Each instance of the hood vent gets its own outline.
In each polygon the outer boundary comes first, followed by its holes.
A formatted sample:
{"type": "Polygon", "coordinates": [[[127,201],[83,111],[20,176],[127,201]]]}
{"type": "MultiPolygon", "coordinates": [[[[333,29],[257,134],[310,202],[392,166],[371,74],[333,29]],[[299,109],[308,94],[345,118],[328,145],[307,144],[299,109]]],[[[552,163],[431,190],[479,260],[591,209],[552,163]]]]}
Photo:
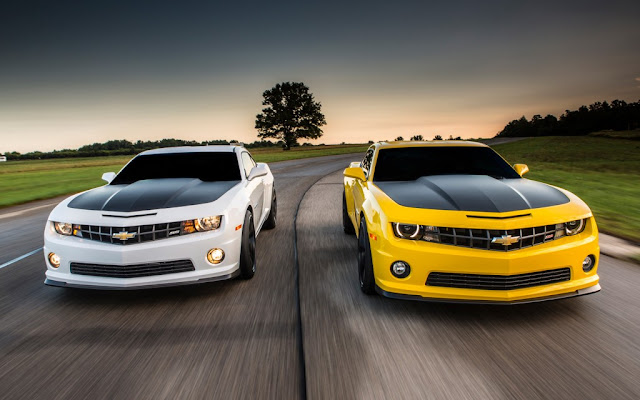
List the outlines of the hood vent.
{"type": "Polygon", "coordinates": [[[149,213],[145,214],[127,215],[120,215],[106,214],[102,214],[103,217],[120,218],[133,218],[137,217],[154,216],[158,214],[156,213],[149,213]]]}
{"type": "Polygon", "coordinates": [[[509,219],[525,217],[531,217],[531,213],[526,213],[528,214],[522,214],[510,216],[489,216],[471,215],[467,215],[468,218],[486,219],[499,220],[509,219]]]}

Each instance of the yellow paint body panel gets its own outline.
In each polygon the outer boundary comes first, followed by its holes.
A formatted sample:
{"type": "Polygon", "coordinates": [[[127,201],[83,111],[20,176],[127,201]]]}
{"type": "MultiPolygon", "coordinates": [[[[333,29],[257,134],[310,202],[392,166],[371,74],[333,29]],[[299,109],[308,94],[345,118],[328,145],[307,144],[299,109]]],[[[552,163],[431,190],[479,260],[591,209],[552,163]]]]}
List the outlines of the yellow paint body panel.
{"type": "MultiPolygon", "coordinates": [[[[364,215],[370,236],[369,240],[376,285],[385,292],[434,299],[467,301],[514,302],[567,294],[598,285],[599,279],[597,274],[599,259],[598,230],[590,209],[584,202],[570,192],[558,188],[571,200],[567,203],[550,207],[499,213],[422,209],[405,207],[396,203],[371,181],[374,169],[364,182],[345,176],[344,183],[347,211],[358,235],[360,215],[364,215]],[[566,236],[549,242],[511,251],[486,250],[431,242],[402,239],[395,236],[392,230],[392,222],[456,228],[500,230],[520,229],[562,223],[580,219],[588,219],[584,231],[574,236],[566,236]],[[430,272],[494,275],[515,275],[555,269],[569,267],[571,271],[571,279],[565,282],[512,290],[487,290],[426,286],[427,277],[430,272]],[[402,279],[392,276],[390,268],[392,263],[399,260],[407,262],[411,268],[409,276],[402,279]],[[595,256],[596,264],[587,274],[582,270],[582,262],[589,254],[595,256]],[[468,215],[503,218],[525,214],[521,217],[502,219],[469,218],[468,215]]],[[[373,169],[378,147],[396,147],[425,144],[375,144],[370,150],[374,151],[373,169]]],[[[456,142],[447,145],[480,145],[475,143],[456,142]]]]}

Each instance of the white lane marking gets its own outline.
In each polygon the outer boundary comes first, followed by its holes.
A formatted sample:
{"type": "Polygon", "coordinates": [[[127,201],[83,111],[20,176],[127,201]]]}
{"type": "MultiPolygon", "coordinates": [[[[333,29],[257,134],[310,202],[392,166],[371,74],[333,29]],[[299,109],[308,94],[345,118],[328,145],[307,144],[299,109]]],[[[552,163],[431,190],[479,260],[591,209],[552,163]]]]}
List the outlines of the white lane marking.
{"type": "Polygon", "coordinates": [[[3,219],[12,217],[24,214],[25,213],[35,210],[47,207],[58,204],[58,202],[54,202],[56,203],[51,203],[22,210],[0,215],[0,220],[3,219]]]}
{"type": "Polygon", "coordinates": [[[18,257],[5,263],[1,265],[0,264],[0,269],[1,269],[21,260],[26,258],[37,253],[37,252],[42,251],[43,247],[37,249],[18,257]]]}

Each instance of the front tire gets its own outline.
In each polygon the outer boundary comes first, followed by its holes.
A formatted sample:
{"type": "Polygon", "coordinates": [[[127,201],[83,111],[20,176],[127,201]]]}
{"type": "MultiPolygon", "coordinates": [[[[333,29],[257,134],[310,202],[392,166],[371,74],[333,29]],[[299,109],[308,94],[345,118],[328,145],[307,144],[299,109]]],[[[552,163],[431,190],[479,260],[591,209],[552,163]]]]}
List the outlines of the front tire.
{"type": "Polygon", "coordinates": [[[348,214],[346,199],[346,195],[345,191],[343,191],[342,202],[342,215],[343,229],[345,233],[351,235],[355,234],[355,229],[353,224],[348,214]]]}
{"type": "Polygon", "coordinates": [[[361,217],[359,236],[358,239],[358,265],[359,281],[362,292],[368,295],[372,295],[376,293],[375,288],[375,278],[373,269],[369,237],[364,216],[361,217]]]}
{"type": "Polygon", "coordinates": [[[254,276],[256,269],[256,243],[255,230],[253,218],[251,211],[247,210],[245,215],[242,233],[242,238],[239,269],[241,278],[246,280],[250,279],[254,276]]]}
{"type": "Polygon", "coordinates": [[[263,225],[263,229],[267,230],[274,229],[276,226],[277,212],[277,201],[276,192],[274,188],[272,195],[272,201],[270,211],[270,213],[268,217],[265,221],[263,225]]]}

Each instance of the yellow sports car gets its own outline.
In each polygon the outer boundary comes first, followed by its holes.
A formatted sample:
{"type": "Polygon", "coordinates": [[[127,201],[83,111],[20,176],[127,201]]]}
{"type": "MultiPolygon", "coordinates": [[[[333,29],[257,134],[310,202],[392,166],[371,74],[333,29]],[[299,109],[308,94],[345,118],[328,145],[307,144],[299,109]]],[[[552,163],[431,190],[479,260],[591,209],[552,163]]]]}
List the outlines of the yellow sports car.
{"type": "Polygon", "coordinates": [[[600,288],[597,270],[599,259],[598,231],[595,220],[588,206],[574,194],[559,188],[522,178],[529,168],[523,164],[510,165],[488,146],[474,142],[448,141],[444,142],[385,142],[371,145],[362,162],[354,162],[344,172],[343,223],[345,232],[358,235],[358,263],[360,287],[365,294],[379,293],[388,297],[424,300],[499,303],[520,303],[563,298],[597,292],[600,288]]]}

